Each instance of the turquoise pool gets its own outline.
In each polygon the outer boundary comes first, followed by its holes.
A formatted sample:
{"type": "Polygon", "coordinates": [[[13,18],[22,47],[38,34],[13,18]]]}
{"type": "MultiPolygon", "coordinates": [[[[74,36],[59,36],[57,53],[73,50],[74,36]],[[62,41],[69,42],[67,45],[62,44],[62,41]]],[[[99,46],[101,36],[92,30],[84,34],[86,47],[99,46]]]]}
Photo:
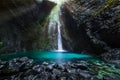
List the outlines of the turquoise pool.
{"type": "Polygon", "coordinates": [[[26,57],[39,61],[40,60],[44,60],[42,59],[47,60],[63,60],[78,59],[88,59],[86,60],[90,59],[94,59],[94,57],[90,56],[91,55],[77,53],[71,52],[65,52],[51,51],[44,51],[38,50],[34,50],[32,51],[22,52],[16,53],[12,53],[8,54],[0,55],[0,59],[3,60],[9,60],[15,58],[22,57],[26,57]]]}

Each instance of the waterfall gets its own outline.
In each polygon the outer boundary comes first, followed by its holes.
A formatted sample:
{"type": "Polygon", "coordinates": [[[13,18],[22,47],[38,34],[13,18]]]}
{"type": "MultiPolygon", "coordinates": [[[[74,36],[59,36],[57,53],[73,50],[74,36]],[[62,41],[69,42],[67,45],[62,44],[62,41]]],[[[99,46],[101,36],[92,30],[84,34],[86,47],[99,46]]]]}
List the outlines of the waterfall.
{"type": "MultiPolygon", "coordinates": [[[[57,44],[56,42],[57,46],[57,51],[64,51],[62,44],[62,40],[61,31],[62,24],[60,18],[61,13],[60,6],[61,8],[61,4],[60,0],[50,0],[53,1],[56,3],[57,3],[57,4],[52,11],[50,15],[49,27],[48,25],[49,29],[48,31],[50,38],[54,38],[56,36],[50,37],[54,34],[55,34],[56,31],[55,31],[57,28],[57,42],[56,40],[57,44]]],[[[53,39],[53,41],[54,41],[54,40],[53,39]]]]}
{"type": "Polygon", "coordinates": [[[57,36],[58,44],[58,51],[63,51],[62,41],[61,32],[61,25],[60,20],[59,16],[60,17],[58,12],[58,23],[57,21],[58,25],[57,24],[58,32],[58,38],[57,36]]]}

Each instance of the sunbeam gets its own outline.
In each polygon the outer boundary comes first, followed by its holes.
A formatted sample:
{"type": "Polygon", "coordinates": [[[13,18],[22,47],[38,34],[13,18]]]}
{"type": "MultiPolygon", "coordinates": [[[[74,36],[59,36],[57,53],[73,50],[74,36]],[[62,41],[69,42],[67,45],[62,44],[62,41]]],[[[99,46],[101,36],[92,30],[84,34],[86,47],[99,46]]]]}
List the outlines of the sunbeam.
{"type": "Polygon", "coordinates": [[[58,5],[64,4],[63,3],[67,0],[48,0],[54,2],[58,5]]]}

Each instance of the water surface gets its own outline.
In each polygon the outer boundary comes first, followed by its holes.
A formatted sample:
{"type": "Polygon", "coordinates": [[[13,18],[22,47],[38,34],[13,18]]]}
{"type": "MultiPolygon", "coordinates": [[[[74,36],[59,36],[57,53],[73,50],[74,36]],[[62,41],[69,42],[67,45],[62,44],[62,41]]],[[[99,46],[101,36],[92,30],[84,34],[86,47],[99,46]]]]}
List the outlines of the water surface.
{"type": "Polygon", "coordinates": [[[91,56],[90,55],[77,53],[71,52],[65,52],[51,51],[46,51],[35,50],[31,51],[17,53],[13,53],[1,55],[0,58],[2,60],[9,60],[14,58],[27,57],[31,59],[33,59],[37,61],[44,60],[42,59],[47,60],[64,60],[79,59],[84,59],[89,60],[87,59],[91,59],[95,58],[91,56]]]}

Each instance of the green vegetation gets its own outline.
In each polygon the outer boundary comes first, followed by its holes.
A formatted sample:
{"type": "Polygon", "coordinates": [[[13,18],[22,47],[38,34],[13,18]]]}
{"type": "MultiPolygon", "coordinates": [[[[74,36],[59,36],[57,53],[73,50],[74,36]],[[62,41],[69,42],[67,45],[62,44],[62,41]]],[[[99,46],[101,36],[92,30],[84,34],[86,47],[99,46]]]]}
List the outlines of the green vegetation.
{"type": "Polygon", "coordinates": [[[36,21],[34,24],[34,26],[37,28],[33,28],[31,31],[30,36],[32,32],[33,33],[37,33],[33,35],[35,36],[32,37],[34,37],[34,41],[32,41],[33,43],[33,45],[32,45],[34,49],[39,48],[37,49],[41,49],[44,50],[42,49],[46,50],[49,49],[49,42],[48,35],[47,31],[48,33],[47,29],[49,21],[49,17],[48,16],[50,15],[48,15],[44,18],[45,19],[41,21],[41,20],[36,21]]]}
{"type": "Polygon", "coordinates": [[[120,69],[117,69],[113,66],[115,65],[111,65],[103,62],[99,63],[101,62],[89,62],[91,63],[89,69],[90,70],[93,72],[96,72],[97,76],[97,78],[102,79],[103,79],[104,76],[112,76],[110,77],[115,76],[119,76],[120,74],[120,69]]]}
{"type": "Polygon", "coordinates": [[[94,12],[93,15],[96,16],[103,12],[104,12],[104,10],[108,9],[112,4],[118,2],[120,0],[107,0],[107,2],[103,5],[105,6],[101,6],[103,7],[97,11],[94,12]]]}

